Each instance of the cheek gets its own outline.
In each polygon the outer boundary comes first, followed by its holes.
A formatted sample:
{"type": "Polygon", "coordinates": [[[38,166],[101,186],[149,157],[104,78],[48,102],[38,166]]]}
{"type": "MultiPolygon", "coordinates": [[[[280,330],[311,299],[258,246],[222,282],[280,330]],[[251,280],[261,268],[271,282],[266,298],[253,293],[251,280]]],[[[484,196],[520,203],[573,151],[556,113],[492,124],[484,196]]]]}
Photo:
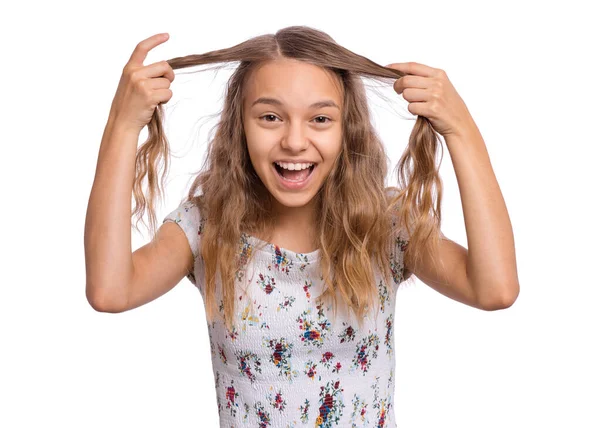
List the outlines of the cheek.
{"type": "Polygon", "coordinates": [[[330,139],[323,140],[321,144],[317,147],[324,159],[327,164],[333,164],[340,153],[342,148],[342,142],[340,137],[336,135],[330,139]]]}
{"type": "Polygon", "coordinates": [[[264,180],[267,174],[270,174],[269,167],[271,166],[264,160],[269,159],[269,146],[265,144],[259,144],[260,139],[255,139],[255,140],[247,138],[247,146],[248,152],[252,166],[255,172],[264,180]]]}
{"type": "Polygon", "coordinates": [[[263,133],[258,132],[254,129],[250,128],[245,133],[248,151],[252,159],[256,160],[263,156],[267,147],[266,141],[268,141],[263,133]]]}

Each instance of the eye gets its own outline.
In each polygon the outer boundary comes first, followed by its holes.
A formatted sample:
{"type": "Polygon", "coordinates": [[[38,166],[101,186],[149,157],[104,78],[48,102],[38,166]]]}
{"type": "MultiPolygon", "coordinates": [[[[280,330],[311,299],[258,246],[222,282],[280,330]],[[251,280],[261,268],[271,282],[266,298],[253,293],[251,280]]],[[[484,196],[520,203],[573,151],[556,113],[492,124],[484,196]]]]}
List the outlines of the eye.
{"type": "MultiPolygon", "coordinates": [[[[278,117],[272,114],[267,114],[262,116],[261,115],[260,119],[266,118],[267,117],[271,117],[276,118],[278,117]]],[[[275,122],[272,120],[266,120],[266,122],[275,122]]]]}
{"type": "Polygon", "coordinates": [[[327,123],[327,121],[331,122],[331,119],[327,117],[323,116],[318,116],[314,119],[323,118],[321,119],[326,119],[326,121],[318,122],[316,123],[325,124],[327,123]]]}
{"type": "MultiPolygon", "coordinates": [[[[260,117],[258,118],[267,122],[275,122],[275,119],[278,119],[278,117],[272,114],[267,114],[260,117]],[[265,118],[276,118],[272,120],[269,119],[267,121],[265,118]]],[[[325,124],[332,121],[331,119],[325,116],[318,116],[312,120],[320,119],[324,119],[321,121],[317,121],[317,123],[321,124],[325,124]]]]}

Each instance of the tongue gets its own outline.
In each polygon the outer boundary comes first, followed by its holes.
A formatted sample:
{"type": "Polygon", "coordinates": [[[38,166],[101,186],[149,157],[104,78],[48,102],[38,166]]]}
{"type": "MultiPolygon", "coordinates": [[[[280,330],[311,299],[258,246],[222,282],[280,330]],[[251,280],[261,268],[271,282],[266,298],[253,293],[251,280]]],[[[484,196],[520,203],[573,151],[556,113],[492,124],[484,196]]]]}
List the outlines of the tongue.
{"type": "Polygon", "coordinates": [[[310,168],[305,168],[307,169],[299,170],[293,170],[293,171],[285,169],[282,169],[282,174],[285,179],[293,181],[302,181],[307,178],[310,172],[310,168]]]}

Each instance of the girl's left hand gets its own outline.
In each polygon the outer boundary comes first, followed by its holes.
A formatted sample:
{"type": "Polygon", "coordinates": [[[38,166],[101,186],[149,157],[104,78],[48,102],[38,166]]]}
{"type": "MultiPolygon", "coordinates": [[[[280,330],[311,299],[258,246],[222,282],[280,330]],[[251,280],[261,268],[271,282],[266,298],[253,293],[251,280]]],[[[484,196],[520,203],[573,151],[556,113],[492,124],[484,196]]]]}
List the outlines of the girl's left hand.
{"type": "Polygon", "coordinates": [[[399,70],[407,75],[397,79],[394,83],[393,87],[395,91],[403,96],[405,100],[409,102],[408,109],[410,113],[426,117],[438,133],[445,137],[462,133],[465,129],[474,125],[474,121],[464,102],[451,83],[444,70],[434,68],[415,62],[389,64],[385,67],[399,70]]]}

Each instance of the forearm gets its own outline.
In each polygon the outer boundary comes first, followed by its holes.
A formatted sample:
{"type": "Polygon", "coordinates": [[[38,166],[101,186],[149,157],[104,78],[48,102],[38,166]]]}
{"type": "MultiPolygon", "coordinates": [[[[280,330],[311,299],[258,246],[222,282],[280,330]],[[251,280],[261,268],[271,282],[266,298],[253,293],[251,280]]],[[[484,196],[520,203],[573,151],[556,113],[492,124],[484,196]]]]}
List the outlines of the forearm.
{"type": "Polygon", "coordinates": [[[446,143],[451,156],[457,179],[461,197],[468,242],[468,253],[467,276],[481,302],[493,303],[514,301],[519,292],[513,231],[507,209],[498,183],[496,179],[484,141],[475,123],[466,129],[462,134],[445,137],[446,143]]]}
{"type": "Polygon", "coordinates": [[[95,177],[89,199],[86,217],[84,237],[86,272],[86,295],[92,306],[107,307],[125,297],[127,283],[133,274],[131,239],[131,202],[135,170],[135,158],[139,133],[122,127],[109,116],[100,145],[95,177]]]}

